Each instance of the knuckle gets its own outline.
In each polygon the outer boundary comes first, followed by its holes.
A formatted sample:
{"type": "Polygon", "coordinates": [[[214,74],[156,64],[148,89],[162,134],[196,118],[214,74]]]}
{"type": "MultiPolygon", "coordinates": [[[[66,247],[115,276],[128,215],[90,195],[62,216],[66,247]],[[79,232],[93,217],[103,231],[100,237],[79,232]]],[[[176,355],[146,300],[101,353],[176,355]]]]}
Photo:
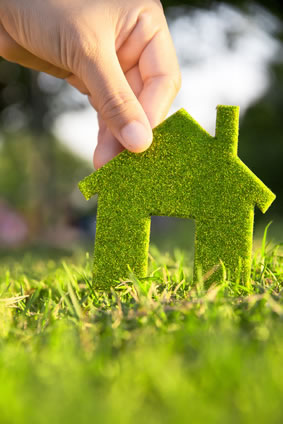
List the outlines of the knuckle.
{"type": "Polygon", "coordinates": [[[178,72],[164,76],[163,81],[164,89],[168,92],[172,93],[175,95],[178,93],[181,87],[181,81],[182,83],[181,74],[179,70],[178,72]]]}
{"type": "Polygon", "coordinates": [[[163,19],[160,19],[161,17],[163,18],[164,16],[162,5],[160,8],[159,1],[157,1],[153,0],[149,6],[144,8],[140,13],[139,16],[139,20],[143,22],[144,26],[148,27],[147,28],[158,25],[159,26],[163,23],[163,19]]]}
{"type": "Polygon", "coordinates": [[[178,69],[175,73],[171,74],[169,78],[169,83],[171,87],[171,88],[176,95],[179,91],[181,87],[182,79],[180,70],[178,69]]]}
{"type": "Polygon", "coordinates": [[[99,111],[104,120],[112,120],[118,117],[127,113],[127,111],[133,108],[136,102],[137,101],[125,93],[120,92],[114,95],[110,95],[104,96],[103,100],[100,105],[99,111]]]}
{"type": "Polygon", "coordinates": [[[144,26],[149,27],[153,24],[154,24],[154,19],[153,14],[149,11],[145,10],[140,13],[139,19],[143,24],[144,26]]]}

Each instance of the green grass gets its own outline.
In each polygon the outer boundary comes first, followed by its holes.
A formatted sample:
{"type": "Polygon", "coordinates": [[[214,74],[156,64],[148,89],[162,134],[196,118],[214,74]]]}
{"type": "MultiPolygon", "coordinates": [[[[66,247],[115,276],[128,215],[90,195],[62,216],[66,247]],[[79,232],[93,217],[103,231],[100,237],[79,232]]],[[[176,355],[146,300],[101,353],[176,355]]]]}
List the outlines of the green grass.
{"type": "Polygon", "coordinates": [[[19,253],[15,259],[0,258],[0,424],[127,423],[131,424],[182,423],[283,423],[283,362],[283,257],[279,247],[268,245],[263,237],[263,243],[254,257],[251,282],[244,286],[224,281],[207,289],[202,284],[192,285],[192,261],[177,250],[173,256],[164,255],[152,247],[150,263],[151,278],[139,280],[134,277],[109,293],[92,291],[91,283],[91,259],[80,252],[60,259],[41,257],[26,253],[20,262],[19,253]]]}

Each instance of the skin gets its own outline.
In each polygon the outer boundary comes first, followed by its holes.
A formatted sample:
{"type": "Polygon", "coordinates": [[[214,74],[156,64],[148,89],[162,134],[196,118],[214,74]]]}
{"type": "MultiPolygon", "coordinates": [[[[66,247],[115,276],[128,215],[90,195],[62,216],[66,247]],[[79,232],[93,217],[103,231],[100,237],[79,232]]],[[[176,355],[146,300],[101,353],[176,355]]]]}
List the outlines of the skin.
{"type": "Polygon", "coordinates": [[[65,79],[68,83],[87,95],[91,104],[98,113],[99,130],[97,146],[94,153],[94,168],[101,167],[125,148],[133,152],[142,152],[150,146],[152,139],[152,129],[164,119],[180,87],[181,79],[178,62],[161,4],[158,0],[0,0],[0,55],[6,60],[65,79]]]}

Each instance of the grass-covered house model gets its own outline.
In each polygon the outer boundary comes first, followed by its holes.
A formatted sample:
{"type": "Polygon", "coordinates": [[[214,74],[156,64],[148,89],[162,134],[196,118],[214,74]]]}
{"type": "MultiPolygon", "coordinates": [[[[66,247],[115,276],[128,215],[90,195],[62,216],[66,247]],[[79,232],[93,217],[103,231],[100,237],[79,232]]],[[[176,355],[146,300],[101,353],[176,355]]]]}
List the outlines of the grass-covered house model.
{"type": "Polygon", "coordinates": [[[137,154],[124,151],[100,169],[84,179],[78,184],[80,189],[87,199],[98,193],[98,208],[93,273],[95,286],[102,289],[114,285],[121,279],[127,278],[130,268],[137,276],[146,277],[147,267],[151,215],[193,218],[196,225],[194,266],[196,279],[203,275],[204,280],[214,281],[222,277],[224,272],[233,280],[248,281],[250,274],[254,212],[255,204],[264,213],[276,197],[244,164],[237,155],[239,116],[239,108],[235,106],[217,106],[216,137],[208,134],[183,108],[154,129],[154,138],[151,147],[143,153],[137,154]]]}

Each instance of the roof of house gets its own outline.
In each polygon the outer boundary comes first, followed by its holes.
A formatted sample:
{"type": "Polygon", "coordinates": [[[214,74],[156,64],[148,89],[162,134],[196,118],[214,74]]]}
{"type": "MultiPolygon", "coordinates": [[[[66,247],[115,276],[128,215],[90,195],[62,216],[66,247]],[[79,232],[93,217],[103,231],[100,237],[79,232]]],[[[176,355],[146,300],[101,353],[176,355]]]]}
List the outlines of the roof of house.
{"type": "Polygon", "coordinates": [[[140,208],[147,209],[150,214],[159,215],[190,216],[223,214],[228,209],[237,213],[257,205],[264,213],[276,197],[249,169],[237,156],[239,113],[239,108],[235,106],[217,106],[216,135],[212,137],[183,109],[178,111],[153,130],[153,143],[147,151],[137,154],[125,150],[97,171],[84,179],[79,183],[79,187],[84,196],[88,199],[98,192],[110,201],[119,202],[126,207],[138,202],[140,208]]]}

